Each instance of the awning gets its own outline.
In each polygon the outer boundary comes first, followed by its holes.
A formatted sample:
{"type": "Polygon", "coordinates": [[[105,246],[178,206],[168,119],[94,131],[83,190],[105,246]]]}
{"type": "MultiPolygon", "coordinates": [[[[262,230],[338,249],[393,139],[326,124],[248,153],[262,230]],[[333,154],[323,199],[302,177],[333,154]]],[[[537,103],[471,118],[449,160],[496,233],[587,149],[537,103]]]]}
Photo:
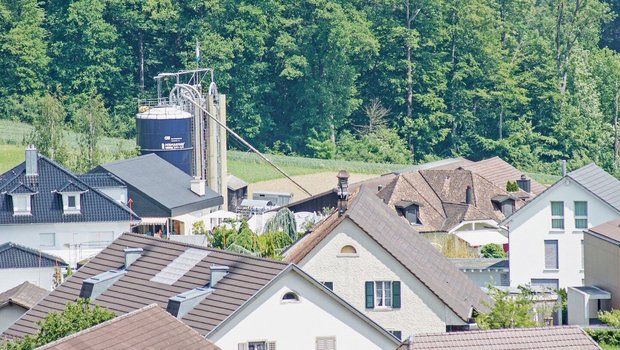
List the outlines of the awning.
{"type": "Polygon", "coordinates": [[[474,231],[457,231],[453,233],[473,247],[478,247],[483,246],[490,243],[495,243],[501,245],[508,243],[508,238],[503,235],[495,230],[478,230],[474,231]]]}
{"type": "Polygon", "coordinates": [[[584,294],[588,295],[590,299],[601,299],[606,300],[611,299],[611,293],[595,286],[579,286],[575,287],[570,287],[574,289],[575,289],[584,294]]]}
{"type": "Polygon", "coordinates": [[[167,223],[168,218],[158,217],[142,217],[140,223],[140,225],[163,225],[167,223]]]}

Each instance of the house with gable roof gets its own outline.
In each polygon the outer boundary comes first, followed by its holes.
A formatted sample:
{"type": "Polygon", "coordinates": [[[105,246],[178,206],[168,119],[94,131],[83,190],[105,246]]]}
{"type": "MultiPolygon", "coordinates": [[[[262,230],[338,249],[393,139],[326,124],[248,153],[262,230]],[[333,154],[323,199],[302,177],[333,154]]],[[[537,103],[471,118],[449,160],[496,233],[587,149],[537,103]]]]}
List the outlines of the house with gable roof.
{"type": "Polygon", "coordinates": [[[12,288],[0,293],[0,332],[3,332],[28,310],[50,292],[27,281],[12,288]]]}
{"type": "Polygon", "coordinates": [[[592,163],[567,174],[501,223],[509,229],[510,252],[509,256],[510,274],[510,286],[516,286],[529,284],[548,287],[554,289],[584,285],[584,230],[607,222],[620,216],[620,181],[592,163]]]}
{"type": "Polygon", "coordinates": [[[0,175],[0,243],[12,242],[58,256],[73,266],[80,260],[93,256],[122,233],[130,230],[130,216],[136,223],[140,218],[127,207],[89,185],[60,165],[37,152],[33,145],[26,148],[26,159],[23,163],[0,175]]]}
{"type": "Polygon", "coordinates": [[[50,312],[64,309],[69,301],[84,297],[122,317],[155,303],[221,349],[257,350],[290,349],[310,350],[320,349],[395,349],[400,345],[399,340],[350,304],[295,265],[236,253],[127,233],[122,235],[26,313],[0,336],[5,339],[20,338],[38,331],[38,323],[50,312]]]}
{"type": "Polygon", "coordinates": [[[304,236],[284,252],[285,260],[295,264],[323,283],[364,314],[402,339],[414,334],[469,329],[476,312],[488,310],[484,303],[491,304],[490,298],[464,274],[460,271],[410,225],[379,199],[372,190],[363,187],[347,200],[341,200],[341,210],[333,213],[317,226],[314,231],[304,236]]]}
{"type": "Polygon", "coordinates": [[[57,269],[67,267],[67,263],[63,259],[32,248],[16,244],[11,242],[0,244],[0,293],[14,287],[26,281],[45,290],[52,290],[56,283],[54,276],[57,269]]]}

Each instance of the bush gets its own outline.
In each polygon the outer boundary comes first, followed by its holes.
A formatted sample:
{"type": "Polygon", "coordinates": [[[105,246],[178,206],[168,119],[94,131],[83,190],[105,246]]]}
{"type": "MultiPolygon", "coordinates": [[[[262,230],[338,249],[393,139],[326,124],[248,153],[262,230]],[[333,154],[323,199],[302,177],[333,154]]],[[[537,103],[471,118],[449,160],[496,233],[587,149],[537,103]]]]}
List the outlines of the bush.
{"type": "Polygon", "coordinates": [[[481,253],[484,258],[505,258],[506,254],[503,249],[499,244],[494,243],[490,243],[488,244],[483,246],[481,250],[481,253]]]}
{"type": "Polygon", "coordinates": [[[509,192],[517,192],[519,191],[519,187],[516,181],[508,181],[506,185],[506,191],[509,192]]]}
{"type": "Polygon", "coordinates": [[[596,328],[598,329],[585,329],[586,333],[592,337],[594,341],[600,344],[603,344],[611,346],[620,346],[620,330],[616,329],[602,329],[596,328]]]}

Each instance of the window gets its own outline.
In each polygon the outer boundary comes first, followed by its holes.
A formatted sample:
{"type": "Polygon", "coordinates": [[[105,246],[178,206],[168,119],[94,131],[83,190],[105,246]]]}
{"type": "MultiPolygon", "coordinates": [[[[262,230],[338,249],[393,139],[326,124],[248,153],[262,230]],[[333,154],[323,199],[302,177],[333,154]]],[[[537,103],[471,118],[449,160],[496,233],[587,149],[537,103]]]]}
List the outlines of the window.
{"type": "Polygon", "coordinates": [[[321,282],[324,286],[333,291],[333,282],[329,281],[323,281],[325,282],[321,282]]]}
{"type": "Polygon", "coordinates": [[[553,290],[555,290],[559,289],[559,280],[557,279],[531,279],[531,285],[534,286],[538,286],[547,288],[553,290]]]}
{"type": "Polygon", "coordinates": [[[282,298],[282,302],[287,303],[293,302],[297,302],[299,301],[299,297],[296,293],[292,292],[286,292],[282,298]]]}
{"type": "Polygon", "coordinates": [[[558,269],[558,240],[544,240],[545,248],[545,269],[558,269]]]}
{"type": "Polygon", "coordinates": [[[28,194],[24,195],[24,194],[17,195],[13,194],[12,197],[13,206],[13,210],[14,214],[30,214],[31,210],[31,196],[28,194]]]}
{"type": "Polygon", "coordinates": [[[388,330],[388,332],[395,336],[397,339],[402,340],[402,331],[396,330],[388,330]]]}
{"type": "Polygon", "coordinates": [[[421,224],[420,220],[419,219],[419,206],[414,204],[406,208],[404,213],[407,220],[412,224],[421,224]]]}
{"type": "Polygon", "coordinates": [[[76,197],[74,196],[68,196],[68,208],[76,208],[76,197]]]}
{"type": "Polygon", "coordinates": [[[55,233],[41,233],[39,234],[40,238],[40,246],[43,247],[54,247],[55,245],[55,233]]]}
{"type": "Polygon", "coordinates": [[[356,248],[351,245],[346,245],[342,247],[340,251],[341,254],[357,254],[356,248]]]}
{"type": "Polygon", "coordinates": [[[581,270],[584,270],[584,266],[585,248],[585,244],[584,240],[581,240],[581,270]]]}
{"type": "Polygon", "coordinates": [[[400,281],[367,281],[365,285],[366,309],[379,309],[400,308],[401,304],[401,296],[400,281]]]}
{"type": "Polygon", "coordinates": [[[336,338],[334,337],[317,337],[315,341],[316,345],[315,349],[318,350],[335,350],[336,348],[336,338]]]}
{"type": "Polygon", "coordinates": [[[588,226],[588,219],[587,202],[585,201],[575,201],[574,204],[575,226],[575,228],[580,229],[586,229],[588,226]]]}
{"type": "Polygon", "coordinates": [[[267,341],[251,341],[253,342],[243,343],[239,343],[238,346],[238,350],[276,350],[276,344],[275,342],[267,341]]]}
{"type": "Polygon", "coordinates": [[[552,229],[564,230],[564,202],[551,202],[552,220],[552,229]]]}

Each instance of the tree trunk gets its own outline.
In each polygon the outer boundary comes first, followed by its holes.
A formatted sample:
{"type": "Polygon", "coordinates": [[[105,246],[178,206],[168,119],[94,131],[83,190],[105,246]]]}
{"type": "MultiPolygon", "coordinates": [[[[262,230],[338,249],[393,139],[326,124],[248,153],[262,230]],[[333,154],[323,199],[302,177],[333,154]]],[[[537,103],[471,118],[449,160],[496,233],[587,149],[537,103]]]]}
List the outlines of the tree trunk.
{"type": "MultiPolygon", "coordinates": [[[[412,88],[413,82],[412,73],[411,50],[411,46],[409,42],[407,42],[407,117],[410,118],[412,117],[413,103],[413,86],[412,88]]],[[[408,34],[411,29],[411,19],[412,21],[411,15],[410,0],[406,0],[406,20],[407,24],[408,34]]]]}
{"type": "Polygon", "coordinates": [[[619,143],[618,140],[618,110],[619,106],[618,104],[619,96],[618,81],[615,82],[615,86],[614,111],[614,161],[613,166],[614,164],[614,170],[617,170],[618,162],[619,143]]]}
{"type": "Polygon", "coordinates": [[[144,48],[143,35],[141,31],[139,34],[139,45],[140,65],[140,84],[141,92],[144,93],[145,86],[144,84],[145,80],[144,75],[145,75],[144,68],[144,48]]]}

